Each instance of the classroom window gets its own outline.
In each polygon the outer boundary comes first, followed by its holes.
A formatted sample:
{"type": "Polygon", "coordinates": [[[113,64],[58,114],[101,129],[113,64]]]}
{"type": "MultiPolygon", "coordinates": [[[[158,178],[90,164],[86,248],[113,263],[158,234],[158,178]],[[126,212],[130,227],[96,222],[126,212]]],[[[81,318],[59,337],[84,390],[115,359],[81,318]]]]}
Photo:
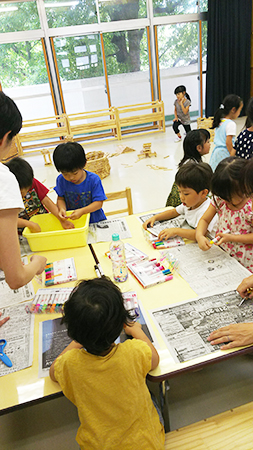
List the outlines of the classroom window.
{"type": "Polygon", "coordinates": [[[199,83],[198,78],[199,74],[198,63],[198,26],[197,22],[190,22],[188,23],[180,23],[162,26],[158,26],[158,43],[159,61],[161,85],[161,96],[164,102],[166,120],[171,121],[174,116],[174,102],[176,98],[174,94],[174,89],[179,85],[185,85],[187,90],[191,98],[191,105],[190,112],[192,116],[199,115],[198,89],[199,83]]]}
{"type": "Polygon", "coordinates": [[[13,32],[40,29],[40,22],[38,14],[37,5],[35,1],[33,2],[5,2],[7,3],[0,2],[0,33],[13,32]]]}
{"type": "Polygon", "coordinates": [[[66,112],[69,114],[108,108],[107,96],[105,90],[104,70],[103,69],[101,47],[100,38],[99,34],[91,34],[80,36],[55,38],[53,40],[62,87],[64,100],[66,108],[66,112]]]}
{"type": "Polygon", "coordinates": [[[8,44],[0,44],[0,79],[3,91],[12,98],[17,104],[22,114],[24,120],[30,119],[36,117],[44,117],[54,115],[54,111],[45,62],[43,54],[42,44],[40,40],[32,41],[16,42],[8,44]]]}
{"type": "Polygon", "coordinates": [[[117,1],[105,0],[99,0],[98,5],[99,3],[99,10],[100,18],[101,22],[112,22],[116,21],[136,19],[143,18],[147,18],[147,13],[146,0],[121,0],[117,1]]]}
{"type": "Polygon", "coordinates": [[[97,23],[96,0],[45,0],[45,4],[46,14],[48,22],[48,26],[51,28],[87,24],[97,23]]]}
{"type": "Polygon", "coordinates": [[[147,36],[146,29],[138,29],[134,30],[123,31],[112,33],[104,33],[103,36],[105,49],[105,53],[112,105],[117,106],[147,102],[151,100],[150,87],[149,63],[147,45],[147,36]]]}
{"type": "Polygon", "coordinates": [[[154,15],[155,17],[159,16],[163,16],[183,14],[189,14],[198,13],[197,9],[198,9],[196,0],[180,0],[182,1],[174,0],[153,0],[153,7],[154,15]]]}

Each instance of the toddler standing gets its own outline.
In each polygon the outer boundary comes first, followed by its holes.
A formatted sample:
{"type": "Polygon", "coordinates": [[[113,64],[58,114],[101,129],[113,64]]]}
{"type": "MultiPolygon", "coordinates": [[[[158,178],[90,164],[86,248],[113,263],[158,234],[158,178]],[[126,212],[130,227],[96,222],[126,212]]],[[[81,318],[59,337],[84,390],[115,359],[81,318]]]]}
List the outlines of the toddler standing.
{"type": "Polygon", "coordinates": [[[239,262],[253,273],[253,218],[252,201],[250,197],[246,195],[240,185],[240,179],[245,169],[245,164],[248,164],[245,159],[234,157],[228,157],[219,163],[211,181],[211,190],[214,198],[209,207],[200,220],[196,232],[196,239],[201,250],[207,250],[211,248],[211,244],[205,236],[209,224],[217,211],[218,217],[217,236],[219,239],[216,245],[219,245],[232,256],[236,258],[239,262]]]}
{"type": "Polygon", "coordinates": [[[183,84],[175,88],[174,93],[178,99],[174,103],[174,113],[175,117],[173,120],[173,130],[177,136],[174,142],[179,142],[182,138],[181,134],[178,127],[182,124],[187,134],[191,130],[190,123],[190,116],[189,109],[191,105],[191,101],[190,97],[186,91],[186,88],[183,84]]]}

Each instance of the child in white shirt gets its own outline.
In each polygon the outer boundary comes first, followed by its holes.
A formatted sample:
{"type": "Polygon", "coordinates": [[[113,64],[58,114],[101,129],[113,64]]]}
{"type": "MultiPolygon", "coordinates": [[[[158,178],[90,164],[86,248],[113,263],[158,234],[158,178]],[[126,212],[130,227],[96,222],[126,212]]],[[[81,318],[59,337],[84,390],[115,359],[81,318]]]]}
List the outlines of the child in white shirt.
{"type": "MultiPolygon", "coordinates": [[[[167,228],[160,232],[158,239],[161,240],[165,240],[177,236],[188,239],[195,240],[196,228],[200,219],[209,206],[210,204],[210,200],[207,196],[210,188],[211,180],[213,173],[209,164],[201,162],[197,163],[190,161],[181,166],[176,175],[175,182],[178,187],[181,201],[182,203],[175,208],[170,208],[165,211],[155,215],[147,220],[143,225],[146,230],[148,226],[152,227],[155,221],[169,220],[177,217],[180,215],[184,216],[185,220],[193,229],[179,228],[167,228]]],[[[217,219],[215,216],[208,226],[208,231],[212,232],[215,227],[217,219]]]]}

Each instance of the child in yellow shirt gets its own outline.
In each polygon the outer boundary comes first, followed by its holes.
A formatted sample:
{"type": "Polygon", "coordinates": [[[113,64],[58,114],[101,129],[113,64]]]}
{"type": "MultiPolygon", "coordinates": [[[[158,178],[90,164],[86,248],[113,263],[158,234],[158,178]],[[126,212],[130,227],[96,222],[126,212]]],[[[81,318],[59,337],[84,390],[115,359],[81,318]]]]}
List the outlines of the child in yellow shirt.
{"type": "Polygon", "coordinates": [[[124,307],[123,299],[120,289],[107,277],[81,281],[71,294],[64,306],[63,322],[67,324],[68,334],[73,340],[54,362],[50,369],[50,377],[59,383],[65,396],[77,406],[80,422],[76,440],[82,450],[164,450],[164,430],[146,384],[146,376],[149,371],[157,367],[159,360],[158,353],[137,322],[132,322],[131,317],[124,307]],[[124,327],[126,333],[134,338],[116,345],[114,342],[124,327]]]}

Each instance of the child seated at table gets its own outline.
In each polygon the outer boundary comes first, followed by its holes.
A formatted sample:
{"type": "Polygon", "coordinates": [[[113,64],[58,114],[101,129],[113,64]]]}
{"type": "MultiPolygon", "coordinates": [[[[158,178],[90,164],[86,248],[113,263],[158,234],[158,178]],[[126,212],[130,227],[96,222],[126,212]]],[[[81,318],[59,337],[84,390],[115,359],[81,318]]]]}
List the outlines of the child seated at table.
{"type": "MultiPolygon", "coordinates": [[[[213,173],[209,164],[201,162],[197,163],[193,161],[189,161],[180,167],[175,178],[175,182],[178,187],[181,201],[182,203],[175,208],[168,208],[166,211],[156,214],[143,223],[144,230],[148,227],[153,227],[155,221],[161,221],[175,218],[181,215],[184,216],[185,220],[193,229],[181,228],[167,228],[160,232],[158,236],[158,240],[167,240],[170,238],[177,236],[188,239],[195,240],[196,228],[200,219],[209,206],[210,204],[210,198],[207,197],[210,189],[211,180],[213,173]]],[[[218,218],[215,216],[208,226],[208,231],[212,232],[214,229],[218,218]]]]}
{"type": "Polygon", "coordinates": [[[47,213],[50,212],[60,220],[63,229],[74,228],[73,223],[59,216],[59,212],[57,207],[53,201],[47,195],[49,191],[46,187],[35,178],[33,170],[30,164],[25,160],[19,157],[15,157],[6,163],[6,165],[15,176],[18,182],[24,204],[25,209],[19,213],[18,220],[18,226],[19,234],[22,234],[23,228],[28,227],[33,232],[40,232],[41,230],[40,226],[36,223],[30,220],[34,215],[47,213]]]}
{"type": "Polygon", "coordinates": [[[76,440],[82,450],[92,449],[97,450],[127,450],[131,449],[146,450],[164,450],[164,430],[146,384],[146,376],[149,371],[156,368],[159,363],[159,356],[156,350],[137,322],[133,322],[129,312],[125,309],[120,289],[107,277],[81,281],[74,289],[64,306],[63,321],[67,326],[68,334],[73,340],[53,363],[50,369],[50,378],[59,383],[64,394],[69,400],[77,406],[80,422],[80,426],[77,433],[76,440]],[[116,345],[114,342],[124,328],[126,333],[134,338],[116,345]]]}
{"type": "Polygon", "coordinates": [[[90,213],[90,223],[98,222],[107,219],[102,208],[103,202],[106,198],[100,178],[97,174],[85,170],[85,166],[87,161],[83,147],[78,142],[68,142],[57,145],[53,153],[53,160],[57,171],[62,173],[57,177],[55,190],[58,196],[57,201],[60,217],[64,219],[67,217],[73,220],[80,218],[82,215],[90,213]],[[74,210],[69,216],[65,215],[67,210],[74,210]]]}

